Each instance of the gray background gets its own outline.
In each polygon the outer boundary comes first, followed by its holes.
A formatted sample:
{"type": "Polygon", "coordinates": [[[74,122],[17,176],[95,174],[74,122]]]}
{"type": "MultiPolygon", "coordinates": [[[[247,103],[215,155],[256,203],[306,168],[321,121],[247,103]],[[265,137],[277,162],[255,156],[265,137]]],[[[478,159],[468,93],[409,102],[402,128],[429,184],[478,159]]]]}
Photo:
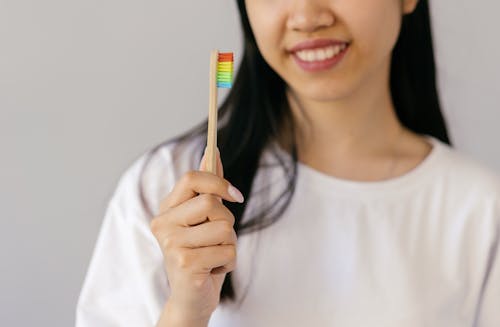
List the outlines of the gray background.
{"type": "MultiPolygon", "coordinates": [[[[0,0],[0,201],[2,216],[0,228],[0,324],[6,326],[73,326],[75,305],[108,200],[120,176],[133,160],[153,145],[193,126],[206,116],[208,96],[208,56],[211,48],[231,49],[239,54],[240,36],[234,1],[226,1],[50,0],[0,0]]],[[[500,3],[493,1],[440,0],[432,3],[435,43],[442,103],[450,125],[451,134],[457,147],[500,172],[500,152],[496,149],[500,134],[497,123],[500,119],[500,47],[497,32],[500,28],[496,15],[500,10],[500,3]]]]}

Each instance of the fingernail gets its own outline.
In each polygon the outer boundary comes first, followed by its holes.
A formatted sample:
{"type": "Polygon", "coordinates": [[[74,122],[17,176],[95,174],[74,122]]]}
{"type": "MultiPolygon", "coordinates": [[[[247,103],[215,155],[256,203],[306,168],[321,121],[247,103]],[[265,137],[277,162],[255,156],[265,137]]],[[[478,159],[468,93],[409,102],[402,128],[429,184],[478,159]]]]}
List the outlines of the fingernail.
{"type": "Polygon", "coordinates": [[[240,191],[236,188],[234,186],[230,185],[228,188],[228,192],[234,200],[235,200],[240,203],[244,202],[244,198],[240,191]]]}

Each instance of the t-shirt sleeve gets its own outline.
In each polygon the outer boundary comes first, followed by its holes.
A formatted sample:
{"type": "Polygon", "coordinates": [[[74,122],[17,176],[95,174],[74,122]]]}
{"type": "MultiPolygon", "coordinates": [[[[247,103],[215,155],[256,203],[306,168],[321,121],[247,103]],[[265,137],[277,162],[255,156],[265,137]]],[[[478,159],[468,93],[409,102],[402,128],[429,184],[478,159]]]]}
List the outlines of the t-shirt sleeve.
{"type": "MultiPolygon", "coordinates": [[[[169,293],[169,289],[163,262],[163,256],[156,240],[150,230],[151,217],[141,200],[139,189],[142,168],[146,162],[146,156],[141,156],[122,176],[108,205],[78,301],[76,311],[76,327],[133,326],[155,326],[169,293]]],[[[162,164],[156,163],[165,174],[149,170],[149,185],[146,177],[146,193],[158,195],[157,191],[151,191],[154,186],[153,180],[165,186],[166,190],[173,187],[173,180],[168,171],[168,161],[162,164]]],[[[158,201],[152,201],[155,206],[158,201]]]]}
{"type": "Polygon", "coordinates": [[[496,224],[494,234],[494,238],[491,245],[487,262],[482,294],[478,308],[478,314],[476,327],[496,327],[500,326],[500,209],[498,205],[496,215],[496,224]]]}

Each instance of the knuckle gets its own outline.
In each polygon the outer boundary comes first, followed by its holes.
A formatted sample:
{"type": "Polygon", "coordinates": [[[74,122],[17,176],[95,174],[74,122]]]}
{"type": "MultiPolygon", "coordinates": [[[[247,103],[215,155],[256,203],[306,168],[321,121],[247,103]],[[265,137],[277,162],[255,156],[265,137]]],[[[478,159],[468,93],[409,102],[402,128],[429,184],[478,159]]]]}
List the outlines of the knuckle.
{"type": "Polygon", "coordinates": [[[162,214],[166,212],[171,208],[171,204],[170,195],[172,192],[171,192],[160,202],[159,207],[159,213],[162,214]]]}
{"type": "Polygon", "coordinates": [[[228,265],[227,269],[226,267],[226,272],[231,272],[235,269],[235,265],[228,265]]]}
{"type": "Polygon", "coordinates": [[[227,213],[228,223],[232,226],[230,227],[234,226],[235,222],[235,217],[232,212],[228,209],[227,208],[227,213]]]}
{"type": "Polygon", "coordinates": [[[197,176],[197,172],[193,170],[190,170],[183,175],[180,181],[184,186],[188,185],[192,185],[195,181],[197,176]]]}
{"type": "Polygon", "coordinates": [[[236,262],[234,260],[232,261],[226,265],[225,266],[225,270],[226,272],[230,272],[234,270],[236,266],[236,262]]]}
{"type": "Polygon", "coordinates": [[[163,212],[159,214],[159,215],[152,218],[149,225],[150,226],[150,230],[156,235],[157,234],[164,229],[169,218],[168,217],[169,212],[171,209],[169,208],[163,212]]]}
{"type": "Polygon", "coordinates": [[[161,245],[165,252],[169,252],[172,248],[174,248],[175,241],[174,237],[170,235],[166,235],[163,239],[162,238],[161,245]]]}
{"type": "Polygon", "coordinates": [[[181,269],[187,269],[191,264],[191,256],[188,251],[180,251],[177,253],[176,262],[177,266],[181,269]]]}
{"type": "Polygon", "coordinates": [[[225,250],[225,254],[228,260],[235,260],[236,258],[237,253],[236,252],[236,247],[234,246],[227,246],[225,250]]]}
{"type": "Polygon", "coordinates": [[[160,217],[156,217],[152,219],[150,223],[150,229],[154,235],[157,235],[158,233],[161,229],[162,223],[162,219],[161,221],[160,217]]]}
{"type": "Polygon", "coordinates": [[[238,236],[236,232],[236,231],[233,230],[232,237],[231,235],[231,239],[233,243],[233,244],[237,244],[238,236]]]}
{"type": "Polygon", "coordinates": [[[216,205],[216,201],[218,201],[210,194],[200,194],[199,197],[200,204],[203,208],[206,211],[210,211],[216,205]]]}
{"type": "Polygon", "coordinates": [[[222,221],[221,224],[221,232],[226,238],[227,239],[232,239],[232,238],[234,231],[233,227],[230,223],[226,221],[222,221]]]}
{"type": "Polygon", "coordinates": [[[196,278],[198,279],[193,280],[192,284],[195,289],[197,290],[201,290],[203,287],[205,283],[206,282],[202,279],[200,278],[196,278]]]}

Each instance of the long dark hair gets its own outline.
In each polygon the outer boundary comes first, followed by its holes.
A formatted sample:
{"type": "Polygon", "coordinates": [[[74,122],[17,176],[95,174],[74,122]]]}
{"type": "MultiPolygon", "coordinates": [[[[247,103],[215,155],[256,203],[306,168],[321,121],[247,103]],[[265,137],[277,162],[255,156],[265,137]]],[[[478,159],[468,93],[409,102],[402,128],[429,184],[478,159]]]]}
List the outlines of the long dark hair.
{"type": "MultiPolygon", "coordinates": [[[[286,127],[290,133],[294,135],[290,109],[285,93],[287,84],[270,67],[265,61],[258,50],[254,36],[249,23],[244,0],[237,0],[244,36],[243,55],[232,89],[219,109],[220,127],[218,131],[218,145],[224,165],[224,177],[239,189],[247,200],[242,204],[223,201],[235,218],[234,229],[238,235],[257,231],[266,227],[278,220],[288,205],[293,194],[296,180],[297,154],[293,136],[290,150],[292,161],[292,169],[287,170],[287,189],[276,199],[272,199],[271,205],[243,223],[241,219],[246,208],[261,154],[267,143],[277,137],[281,129],[286,127]]],[[[400,34],[392,54],[390,82],[391,92],[397,115],[403,125],[414,132],[433,136],[450,145],[446,125],[440,107],[436,85],[435,67],[429,8],[427,0],[420,0],[414,12],[403,17],[400,34]]],[[[143,172],[153,154],[164,146],[173,142],[179,144],[207,134],[207,119],[187,132],[161,143],[147,153],[148,157],[143,167],[143,172]]],[[[228,273],[223,284],[220,301],[236,299],[231,280],[231,273],[228,273]]],[[[146,209],[151,213],[140,183],[141,199],[146,209]]],[[[201,160],[203,148],[196,159],[201,160]]]]}

